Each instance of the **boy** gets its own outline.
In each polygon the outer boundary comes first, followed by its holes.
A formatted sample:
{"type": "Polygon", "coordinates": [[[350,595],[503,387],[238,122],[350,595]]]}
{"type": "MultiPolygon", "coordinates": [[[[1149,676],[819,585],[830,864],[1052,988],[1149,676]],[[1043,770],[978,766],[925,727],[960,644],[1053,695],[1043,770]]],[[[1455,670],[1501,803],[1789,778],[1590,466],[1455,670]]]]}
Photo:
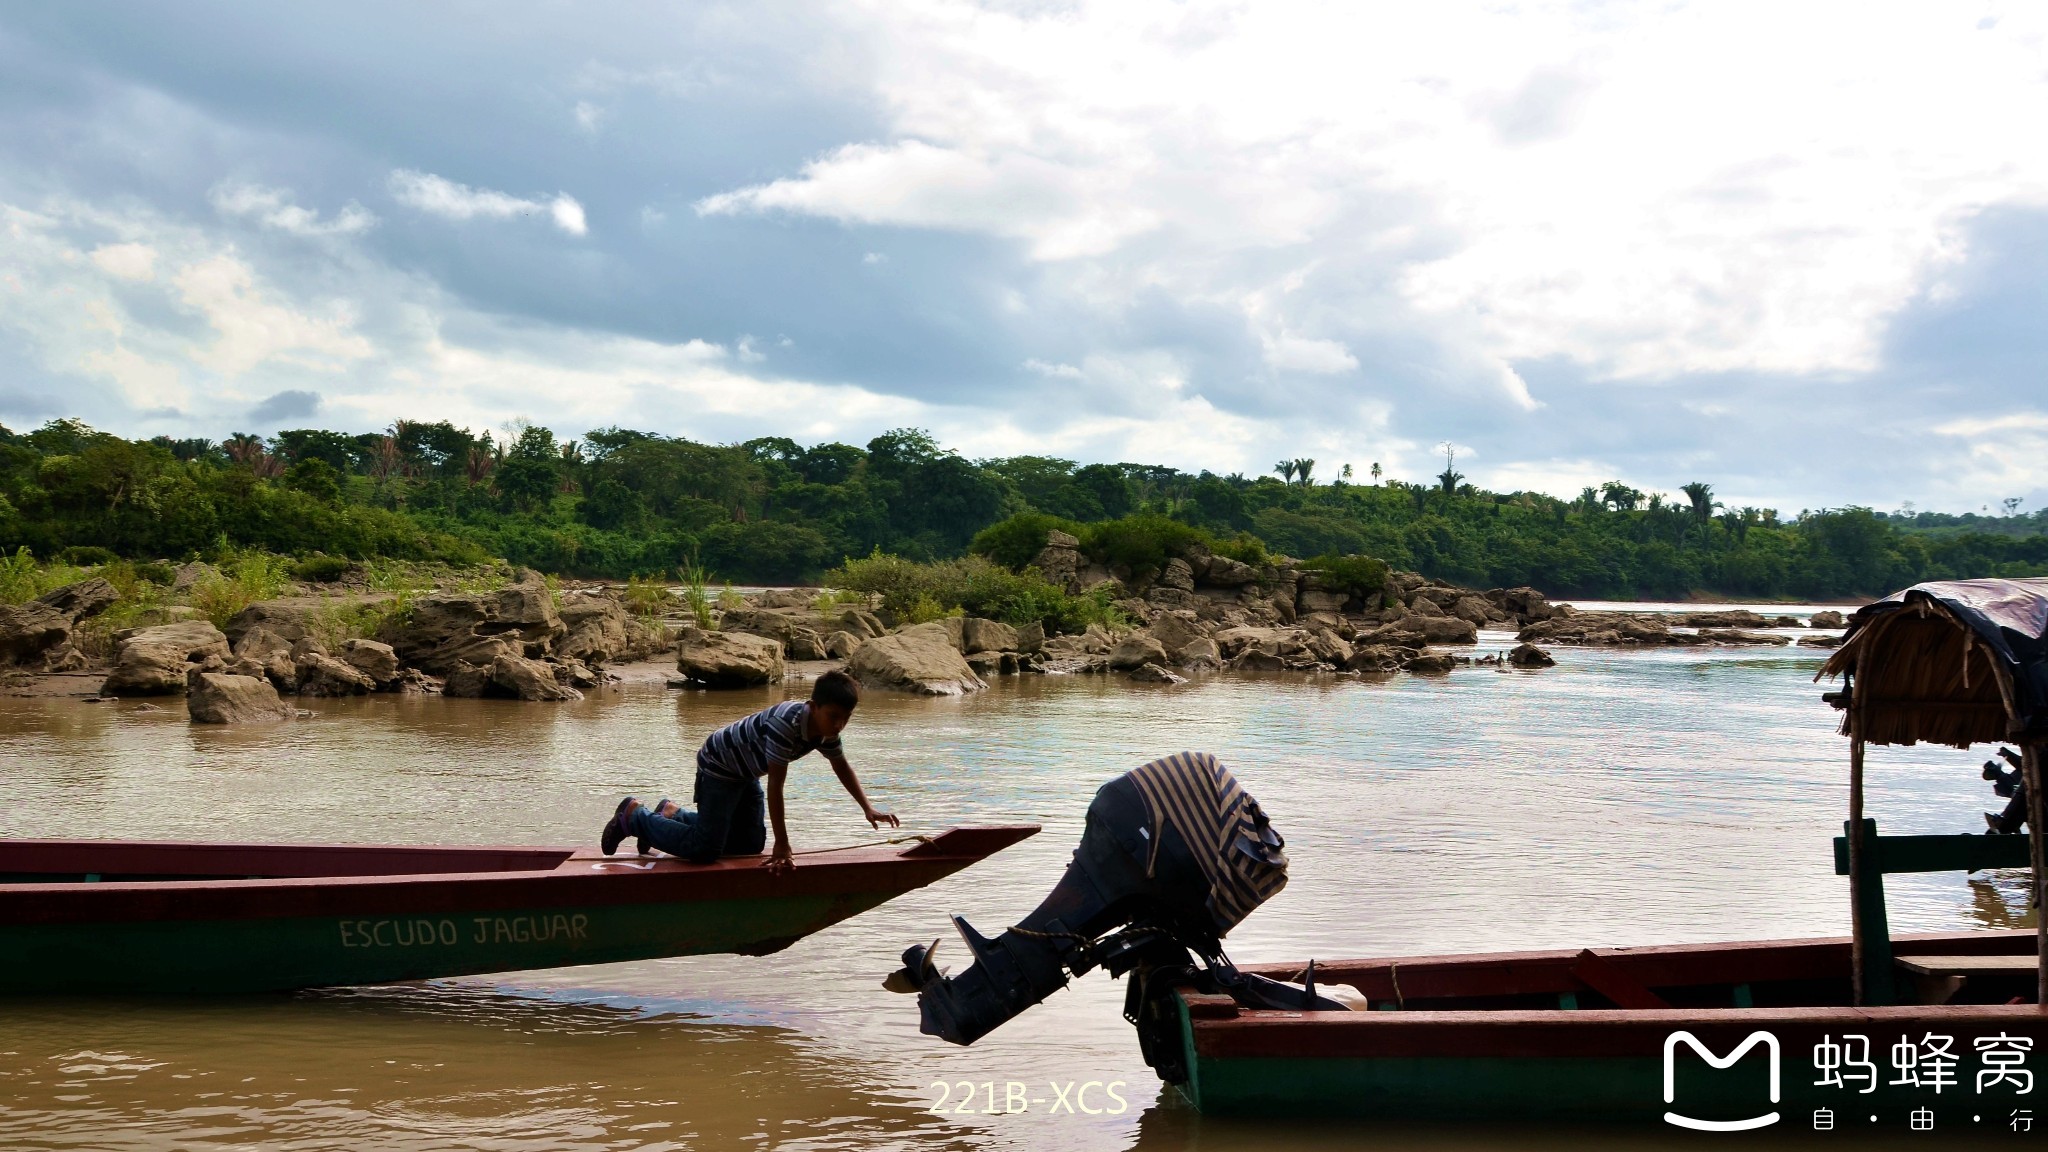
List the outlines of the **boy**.
{"type": "Polygon", "coordinates": [[[665,800],[651,810],[630,796],[622,801],[601,834],[601,849],[610,856],[628,834],[636,836],[642,855],[652,846],[696,863],[709,863],[724,855],[758,855],[764,843],[762,776],[768,779],[766,810],[774,832],[774,846],[766,867],[780,873],[793,866],[785,821],[783,787],[789,764],[814,750],[822,752],[838,778],[873,827],[900,827],[899,817],[873,808],[843,753],[839,737],[859,700],[859,683],[847,673],[834,670],[817,679],[809,701],[780,703],[720,728],[708,737],[698,752],[694,794],[696,812],[681,811],[665,800]]]}

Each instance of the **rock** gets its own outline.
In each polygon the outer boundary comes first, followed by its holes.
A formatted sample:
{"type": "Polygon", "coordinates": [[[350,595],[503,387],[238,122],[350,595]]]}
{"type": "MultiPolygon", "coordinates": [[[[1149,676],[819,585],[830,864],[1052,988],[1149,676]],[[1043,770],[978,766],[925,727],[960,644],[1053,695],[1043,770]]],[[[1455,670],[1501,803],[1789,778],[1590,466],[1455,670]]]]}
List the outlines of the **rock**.
{"type": "Polygon", "coordinates": [[[300,696],[335,697],[364,694],[375,690],[377,684],[372,678],[351,664],[321,652],[308,650],[298,654],[296,661],[296,691],[300,696]]]}
{"type": "Polygon", "coordinates": [[[480,667],[464,663],[451,670],[445,677],[442,694],[447,697],[458,698],[479,698],[485,696],[491,682],[491,668],[480,667]]]}
{"type": "Polygon", "coordinates": [[[1311,629],[1309,633],[1309,648],[1318,661],[1337,667],[1344,667],[1352,655],[1352,646],[1330,629],[1311,629]]]}
{"type": "Polygon", "coordinates": [[[1427,594],[1427,590],[1419,590],[1411,594],[1407,602],[1407,607],[1411,615],[1426,617],[1443,617],[1449,614],[1431,597],[1427,594]]]}
{"type": "Polygon", "coordinates": [[[104,579],[95,578],[58,588],[21,605],[0,605],[0,665],[28,666],[54,670],[57,666],[83,664],[71,640],[77,623],[102,612],[119,598],[115,589],[104,579]]]}
{"type": "Polygon", "coordinates": [[[1409,660],[1419,654],[1415,649],[1390,645],[1372,644],[1354,646],[1351,656],[1343,666],[1350,671],[1373,673],[1390,673],[1398,670],[1409,660]]]}
{"type": "Polygon", "coordinates": [[[377,641],[357,638],[343,642],[341,659],[361,672],[380,690],[391,686],[400,679],[401,670],[399,661],[393,647],[377,641]]]}
{"type": "Polygon", "coordinates": [[[1727,610],[1729,611],[1684,613],[1675,615],[1673,622],[1682,626],[1697,628],[1750,628],[1770,626],[1770,621],[1757,613],[1746,610],[1727,610]]]}
{"type": "Polygon", "coordinates": [[[226,636],[209,622],[195,621],[151,627],[120,635],[114,669],[98,691],[101,696],[137,696],[178,694],[186,690],[188,673],[194,665],[204,664],[210,656],[224,666],[231,653],[226,636]]]}
{"type": "Polygon", "coordinates": [[[1148,663],[1164,665],[1171,659],[1163,645],[1153,636],[1144,632],[1136,632],[1121,642],[1109,653],[1109,667],[1115,670],[1128,671],[1148,663]]]}
{"type": "Polygon", "coordinates": [[[858,637],[865,639],[886,634],[887,629],[874,613],[860,608],[849,608],[839,616],[839,622],[844,630],[858,637]]]}
{"type": "Polygon", "coordinates": [[[1476,627],[1482,627],[1488,624],[1492,617],[1486,602],[1477,596],[1467,595],[1458,598],[1448,609],[1448,616],[1468,621],[1476,627]]]}
{"type": "Polygon", "coordinates": [[[616,597],[608,592],[577,591],[566,595],[558,614],[564,632],[552,648],[556,655],[600,667],[606,664],[629,658],[629,650],[634,644],[628,628],[635,618],[616,597]]]}
{"type": "Polygon", "coordinates": [[[1193,570],[1187,560],[1176,557],[1168,560],[1155,581],[1156,585],[1163,588],[1182,590],[1192,592],[1195,586],[1193,570]]]}
{"type": "Polygon", "coordinates": [[[1212,556],[1203,579],[1204,584],[1217,587],[1239,587],[1253,583],[1257,579],[1258,571],[1243,563],[1227,557],[1212,556]]]}
{"type": "Polygon", "coordinates": [[[1830,649],[1839,647],[1843,642],[1843,635],[1816,635],[1803,637],[1798,640],[1798,646],[1814,648],[1830,649]]]}
{"type": "Polygon", "coordinates": [[[821,660],[829,657],[823,638],[814,628],[786,610],[754,609],[742,609],[725,613],[720,622],[720,631],[747,633],[772,639],[781,644],[785,658],[795,660],[821,660]]]}
{"type": "Polygon", "coordinates": [[[1350,598],[1348,593],[1339,591],[1307,589],[1299,592],[1296,603],[1297,614],[1304,616],[1319,613],[1340,614],[1350,598]]]}
{"type": "Polygon", "coordinates": [[[1209,630],[1203,626],[1193,612],[1182,610],[1162,612],[1155,616],[1147,630],[1161,645],[1175,664],[1184,660],[1182,652],[1188,644],[1208,638],[1209,630]]]}
{"type": "Polygon", "coordinates": [[[894,634],[877,637],[863,644],[848,663],[848,670],[866,686],[931,695],[955,695],[985,689],[987,685],[964,660],[949,630],[937,622],[910,627],[894,634]]]}
{"type": "Polygon", "coordinates": [[[1236,670],[1254,671],[1313,670],[1325,666],[1311,647],[1309,634],[1298,629],[1244,627],[1221,630],[1213,638],[1227,667],[1236,670]]]}
{"type": "Polygon", "coordinates": [[[598,673],[580,661],[573,658],[558,657],[549,666],[557,682],[574,689],[590,689],[600,685],[601,679],[598,673]]]}
{"type": "Polygon", "coordinates": [[[1509,664],[1521,668],[1530,668],[1553,667],[1556,662],[1549,652],[1532,644],[1524,642],[1519,644],[1507,654],[1506,659],[1509,664]]]}
{"type": "Polygon", "coordinates": [[[1047,581],[1070,592],[1082,590],[1080,577],[1085,561],[1078,550],[1079,540],[1072,535],[1055,529],[1048,532],[1047,544],[1031,562],[1029,566],[1037,568],[1047,581]]]}
{"type": "Polygon", "coordinates": [[[193,671],[188,678],[187,696],[191,721],[195,723],[218,724],[243,723],[275,723],[296,718],[297,710],[281,699],[273,686],[262,677],[193,671]]]}
{"type": "Polygon", "coordinates": [[[489,623],[487,607],[481,595],[452,592],[434,592],[419,597],[401,619],[387,620],[376,636],[393,647],[403,663],[436,674],[446,674],[461,662],[487,668],[508,646],[508,642],[494,636],[480,637],[476,631],[489,623]],[[491,648],[489,655],[477,660],[479,645],[491,648]]]}
{"type": "Polygon", "coordinates": [[[1021,654],[1035,654],[1043,648],[1046,639],[1043,624],[1038,621],[1032,621],[1018,628],[1015,648],[1021,654]]]}
{"type": "Polygon", "coordinates": [[[1788,637],[1763,633],[1748,632],[1731,629],[1701,629],[1698,633],[1700,640],[1717,644],[1737,646],[1786,645],[1791,641],[1788,637]]]}
{"type": "Polygon", "coordinates": [[[768,609],[789,608],[810,609],[822,591],[814,588],[806,589],[793,588],[791,589],[767,589],[752,598],[757,607],[768,609]]]}
{"type": "Polygon", "coordinates": [[[1795,617],[1787,615],[1779,615],[1771,620],[1769,626],[1776,628],[1797,628],[1805,626],[1803,622],[1795,617]]]}
{"type": "Polygon", "coordinates": [[[1671,632],[1664,617],[1600,612],[1566,612],[1564,606],[1556,606],[1557,612],[1548,619],[1531,623],[1520,631],[1517,639],[1527,642],[1547,641],[1586,646],[1655,646],[1683,645],[1703,642],[1699,637],[1671,632]]]}
{"type": "Polygon", "coordinates": [[[297,671],[290,642],[265,627],[258,626],[249,628],[234,645],[233,652],[236,658],[258,664],[277,691],[282,693],[295,692],[297,687],[297,671]]]}
{"type": "Polygon", "coordinates": [[[842,630],[833,632],[824,639],[825,649],[834,659],[848,660],[861,644],[865,642],[863,638],[847,631],[842,630]]]}
{"type": "Polygon", "coordinates": [[[969,667],[979,676],[984,678],[1001,674],[1006,655],[1014,671],[1015,661],[1014,654],[991,651],[969,653],[964,658],[969,667]]]}
{"type": "Polygon", "coordinates": [[[1213,639],[1203,637],[1192,641],[1180,647],[1174,655],[1174,659],[1181,667],[1191,669],[1219,669],[1223,667],[1223,663],[1218,646],[1213,639]]]}
{"type": "Polygon", "coordinates": [[[1007,624],[980,618],[969,617],[962,620],[962,649],[968,654],[987,652],[1014,651],[1018,649],[1019,637],[1017,629],[1007,624]]]}
{"type": "Polygon", "coordinates": [[[1554,611],[1542,592],[1525,586],[1504,590],[1501,594],[1499,602],[1504,614],[1514,618],[1519,622],[1526,623],[1550,618],[1554,611]]]}
{"type": "Polygon", "coordinates": [[[264,628],[291,643],[320,632],[342,612],[390,601],[386,596],[310,597],[280,598],[252,603],[228,621],[224,630],[231,644],[236,643],[251,629],[264,628]]]}
{"type": "Polygon", "coordinates": [[[1846,627],[1848,622],[1843,613],[1833,610],[1823,610],[1813,614],[1808,621],[1808,627],[1818,629],[1841,629],[1846,627]]]}
{"type": "Polygon", "coordinates": [[[491,667],[490,685],[521,700],[547,702],[580,699],[582,694],[558,682],[549,665],[525,657],[506,655],[498,658],[491,667]]]}
{"type": "Polygon", "coordinates": [[[1139,666],[1131,671],[1128,677],[1131,681],[1149,683],[1180,684],[1188,682],[1186,677],[1181,676],[1156,663],[1149,662],[1139,666]]]}
{"type": "Polygon", "coordinates": [[[696,628],[686,628],[678,640],[677,670],[690,680],[710,688],[740,688],[779,682],[787,675],[782,646],[778,641],[746,632],[709,631],[696,628]]]}
{"type": "Polygon", "coordinates": [[[1452,655],[1436,653],[1425,653],[1408,659],[1403,665],[1403,670],[1415,674],[1442,674],[1450,672],[1457,662],[1452,655]]]}
{"type": "Polygon", "coordinates": [[[1447,616],[1428,616],[1412,612],[1402,618],[1357,636],[1356,643],[1401,645],[1411,647],[1420,647],[1430,644],[1477,644],[1477,627],[1469,621],[1447,616]]]}

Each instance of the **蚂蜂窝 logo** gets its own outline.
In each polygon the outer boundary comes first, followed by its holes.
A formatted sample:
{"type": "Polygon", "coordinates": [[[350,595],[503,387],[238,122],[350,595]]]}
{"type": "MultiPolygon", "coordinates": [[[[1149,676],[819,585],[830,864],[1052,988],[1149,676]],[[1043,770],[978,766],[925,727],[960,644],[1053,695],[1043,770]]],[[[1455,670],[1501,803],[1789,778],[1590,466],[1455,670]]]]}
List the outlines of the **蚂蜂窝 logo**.
{"type": "MultiPolygon", "coordinates": [[[[1663,1046],[1663,1078],[1664,1100],[1667,1105],[1675,1102],[1675,1055],[1680,1042],[1688,1045],[1714,1070],[1728,1069],[1759,1044],[1766,1048],[1769,1060],[1769,1099],[1774,1106],[1781,1097],[1780,1046],[1775,1034],[1760,1030],[1752,1033],[1725,1057],[1718,1057],[1689,1031],[1678,1031],[1668,1035],[1663,1046]]],[[[1723,1132],[1754,1130],[1776,1123],[1781,1117],[1774,1109],[1766,1114],[1739,1120],[1723,1121],[1699,1120],[1669,1110],[1663,1115],[1666,1123],[1693,1130],[1723,1132]]]]}

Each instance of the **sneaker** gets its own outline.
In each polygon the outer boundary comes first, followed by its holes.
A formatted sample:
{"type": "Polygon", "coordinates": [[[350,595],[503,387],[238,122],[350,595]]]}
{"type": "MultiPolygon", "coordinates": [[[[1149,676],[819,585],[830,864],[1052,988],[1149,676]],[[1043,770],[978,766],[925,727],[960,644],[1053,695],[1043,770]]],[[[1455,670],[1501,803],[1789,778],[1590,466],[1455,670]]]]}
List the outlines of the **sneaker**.
{"type": "Polygon", "coordinates": [[[613,817],[605,824],[601,837],[601,847],[604,855],[609,856],[614,854],[627,832],[627,820],[638,805],[637,799],[630,796],[620,802],[613,817]]]}

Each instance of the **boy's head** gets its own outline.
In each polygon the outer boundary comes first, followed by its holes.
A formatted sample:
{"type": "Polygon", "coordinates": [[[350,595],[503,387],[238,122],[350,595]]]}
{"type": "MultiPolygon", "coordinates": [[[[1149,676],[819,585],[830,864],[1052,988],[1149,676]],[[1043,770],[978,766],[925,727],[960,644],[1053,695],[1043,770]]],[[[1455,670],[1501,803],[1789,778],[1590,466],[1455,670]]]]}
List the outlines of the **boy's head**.
{"type": "Polygon", "coordinates": [[[860,684],[855,678],[843,671],[834,670],[822,674],[814,684],[810,699],[811,709],[820,730],[819,735],[827,738],[838,735],[848,722],[860,699],[860,684]]]}

